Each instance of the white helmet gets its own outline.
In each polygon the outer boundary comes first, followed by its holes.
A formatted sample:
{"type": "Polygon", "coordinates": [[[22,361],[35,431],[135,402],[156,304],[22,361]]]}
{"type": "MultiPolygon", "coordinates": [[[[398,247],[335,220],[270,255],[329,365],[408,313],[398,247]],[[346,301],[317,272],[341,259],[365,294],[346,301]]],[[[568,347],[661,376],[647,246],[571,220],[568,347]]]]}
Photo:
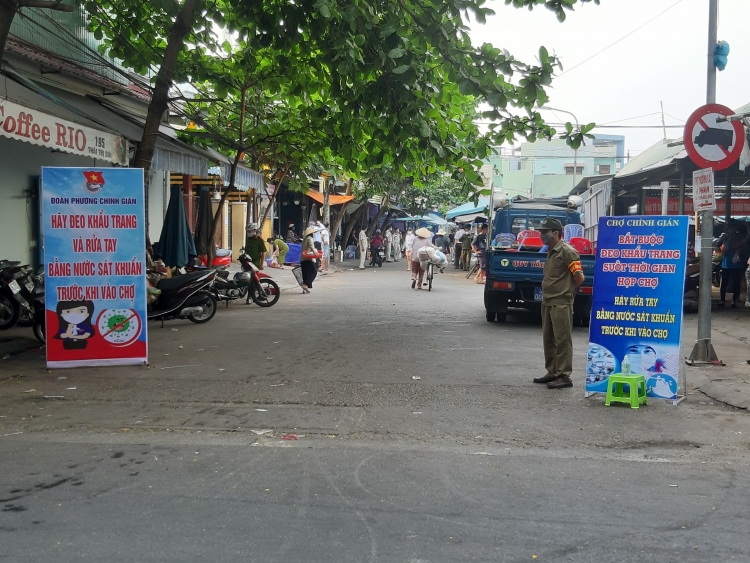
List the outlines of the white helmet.
{"type": "Polygon", "coordinates": [[[246,231],[257,231],[258,229],[258,225],[255,223],[249,223],[246,228],[246,231]]]}

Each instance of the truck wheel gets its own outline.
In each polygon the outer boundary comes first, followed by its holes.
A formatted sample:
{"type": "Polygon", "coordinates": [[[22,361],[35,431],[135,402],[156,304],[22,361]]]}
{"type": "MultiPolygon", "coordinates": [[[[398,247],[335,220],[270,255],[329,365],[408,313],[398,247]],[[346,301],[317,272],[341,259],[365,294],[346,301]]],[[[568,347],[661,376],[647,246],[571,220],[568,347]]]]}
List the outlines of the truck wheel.
{"type": "Polygon", "coordinates": [[[574,315],[574,326],[588,327],[590,323],[590,318],[587,316],[578,315],[574,315]]]}
{"type": "Polygon", "coordinates": [[[486,318],[487,322],[494,322],[496,318],[497,314],[494,312],[486,311],[486,318]]]}

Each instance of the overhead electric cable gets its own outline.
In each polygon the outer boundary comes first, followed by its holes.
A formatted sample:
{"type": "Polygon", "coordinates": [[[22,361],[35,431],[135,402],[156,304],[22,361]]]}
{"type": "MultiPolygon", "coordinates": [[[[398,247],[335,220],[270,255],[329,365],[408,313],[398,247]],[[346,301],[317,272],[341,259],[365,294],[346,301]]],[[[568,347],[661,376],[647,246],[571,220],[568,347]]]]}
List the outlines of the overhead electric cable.
{"type": "Polygon", "coordinates": [[[682,2],[684,0],[678,0],[676,2],[667,8],[616,41],[610,44],[586,59],[556,76],[558,78],[570,72],[596,57],[641,29],[656,19],[682,2]]]}

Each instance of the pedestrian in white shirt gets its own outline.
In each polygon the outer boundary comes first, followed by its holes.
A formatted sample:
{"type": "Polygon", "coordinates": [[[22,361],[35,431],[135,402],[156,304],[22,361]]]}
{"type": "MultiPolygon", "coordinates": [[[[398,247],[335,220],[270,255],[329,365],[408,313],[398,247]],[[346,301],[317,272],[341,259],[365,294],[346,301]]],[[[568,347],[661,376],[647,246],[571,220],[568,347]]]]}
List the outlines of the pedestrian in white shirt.
{"type": "Polygon", "coordinates": [[[409,228],[405,237],[403,248],[405,252],[406,256],[407,266],[406,270],[411,271],[412,252],[412,248],[415,237],[414,233],[412,228],[409,228]]]}
{"type": "Polygon", "coordinates": [[[358,242],[360,254],[360,262],[359,269],[365,269],[365,264],[368,246],[369,246],[369,242],[367,234],[365,228],[362,228],[359,233],[358,238],[358,242]]]}
{"type": "Polygon", "coordinates": [[[392,262],[391,257],[392,246],[393,238],[393,234],[390,226],[386,229],[385,236],[385,250],[386,262],[392,262]]]}
{"type": "Polygon", "coordinates": [[[321,270],[326,271],[328,268],[330,253],[330,233],[328,229],[328,225],[324,224],[319,220],[317,223],[320,233],[322,245],[323,256],[322,261],[321,270]]]}
{"type": "Polygon", "coordinates": [[[463,236],[465,232],[464,228],[462,227],[455,233],[454,242],[454,268],[459,270],[462,250],[460,241],[463,236]]]}
{"type": "Polygon", "coordinates": [[[400,229],[395,229],[393,233],[393,238],[392,245],[393,249],[394,261],[397,262],[400,260],[402,249],[402,238],[400,229]]]}

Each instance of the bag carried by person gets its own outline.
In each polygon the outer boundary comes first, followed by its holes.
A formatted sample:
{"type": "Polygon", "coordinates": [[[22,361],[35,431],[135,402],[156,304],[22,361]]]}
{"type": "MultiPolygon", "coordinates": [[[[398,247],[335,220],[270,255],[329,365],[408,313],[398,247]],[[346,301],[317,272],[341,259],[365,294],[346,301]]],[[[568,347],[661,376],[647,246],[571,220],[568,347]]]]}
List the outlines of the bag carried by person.
{"type": "Polygon", "coordinates": [[[317,250],[310,249],[303,251],[301,254],[303,258],[312,260],[316,259],[319,259],[323,257],[323,253],[322,250],[317,250]]]}

